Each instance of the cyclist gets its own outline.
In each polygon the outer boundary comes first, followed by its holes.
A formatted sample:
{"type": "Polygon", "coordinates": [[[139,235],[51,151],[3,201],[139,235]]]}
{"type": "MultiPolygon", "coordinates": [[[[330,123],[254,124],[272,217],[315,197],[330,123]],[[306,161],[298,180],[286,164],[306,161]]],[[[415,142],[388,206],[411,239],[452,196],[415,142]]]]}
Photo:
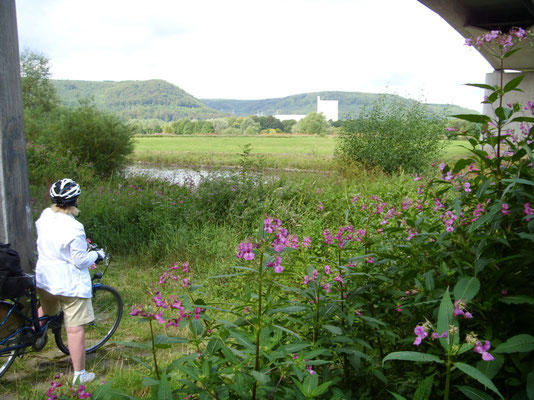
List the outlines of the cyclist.
{"type": "Polygon", "coordinates": [[[84,226],[73,217],[80,215],[76,204],[82,189],[77,183],[70,179],[60,179],[52,185],[49,193],[53,204],[44,210],[36,222],[38,259],[35,272],[37,289],[39,293],[41,304],[40,315],[53,315],[63,310],[68,345],[74,371],[73,385],[77,383],[82,384],[94,380],[96,374],[85,371],[85,346],[84,325],[93,321],[94,317],[91,299],[92,295],[92,288],[91,279],[88,268],[95,263],[104,259],[105,255],[104,250],[88,251],[84,226]]]}

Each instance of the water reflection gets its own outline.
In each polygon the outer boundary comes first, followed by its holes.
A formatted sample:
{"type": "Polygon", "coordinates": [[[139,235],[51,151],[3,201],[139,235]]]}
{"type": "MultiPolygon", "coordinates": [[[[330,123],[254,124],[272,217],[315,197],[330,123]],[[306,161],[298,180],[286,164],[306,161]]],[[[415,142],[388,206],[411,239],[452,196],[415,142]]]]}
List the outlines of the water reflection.
{"type": "Polygon", "coordinates": [[[124,172],[125,177],[140,176],[151,178],[163,179],[171,183],[181,185],[186,184],[191,184],[198,185],[201,180],[209,176],[214,177],[228,177],[237,175],[240,172],[236,170],[215,170],[211,169],[207,170],[199,169],[169,167],[164,167],[142,164],[144,165],[131,165],[126,168],[124,172]]]}

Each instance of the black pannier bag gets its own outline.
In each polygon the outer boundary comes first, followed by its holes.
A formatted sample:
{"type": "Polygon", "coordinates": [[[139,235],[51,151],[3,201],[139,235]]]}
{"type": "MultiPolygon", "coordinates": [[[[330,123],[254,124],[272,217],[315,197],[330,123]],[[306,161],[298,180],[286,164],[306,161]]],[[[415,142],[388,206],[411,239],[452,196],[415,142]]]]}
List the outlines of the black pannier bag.
{"type": "Polygon", "coordinates": [[[11,298],[18,297],[24,294],[25,289],[33,285],[33,276],[25,274],[21,266],[19,254],[7,244],[0,243],[0,298],[11,298]]]}

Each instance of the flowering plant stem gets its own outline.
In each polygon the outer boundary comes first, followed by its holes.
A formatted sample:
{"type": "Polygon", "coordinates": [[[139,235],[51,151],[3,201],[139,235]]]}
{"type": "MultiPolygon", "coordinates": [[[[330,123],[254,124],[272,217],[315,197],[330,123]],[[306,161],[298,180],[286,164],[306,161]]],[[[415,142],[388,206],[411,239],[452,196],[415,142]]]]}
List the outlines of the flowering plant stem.
{"type": "MultiPolygon", "coordinates": [[[[263,273],[263,252],[260,252],[259,265],[259,271],[258,294],[258,310],[257,315],[258,319],[256,335],[256,343],[255,366],[255,371],[259,371],[260,367],[260,346],[262,323],[262,309],[263,273]]],[[[253,386],[252,393],[252,400],[256,400],[257,382],[255,382],[253,386]]]]}
{"type": "Polygon", "coordinates": [[[157,361],[155,344],[153,328],[152,322],[153,320],[152,319],[148,319],[150,328],[151,338],[152,350],[151,350],[153,357],[154,361],[154,365],[157,379],[159,380],[160,376],[157,361]]]}
{"type": "Polygon", "coordinates": [[[447,358],[446,369],[446,380],[445,387],[444,400],[449,400],[450,385],[451,371],[451,367],[452,363],[450,354],[447,358]]]}

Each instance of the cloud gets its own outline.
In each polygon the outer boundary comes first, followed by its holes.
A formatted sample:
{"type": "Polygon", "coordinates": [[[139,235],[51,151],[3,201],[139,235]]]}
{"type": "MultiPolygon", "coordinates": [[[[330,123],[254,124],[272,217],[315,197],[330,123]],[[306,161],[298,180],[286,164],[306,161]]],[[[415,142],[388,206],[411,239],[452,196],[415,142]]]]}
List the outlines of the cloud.
{"type": "Polygon", "coordinates": [[[253,99],[279,97],[305,92],[329,90],[382,92],[389,89],[416,98],[423,91],[431,102],[453,102],[473,108],[477,107],[481,95],[460,86],[464,82],[484,80],[484,73],[492,71],[488,63],[476,52],[463,46],[463,38],[438,16],[415,0],[385,0],[378,2],[363,0],[202,0],[195,1],[157,0],[149,3],[145,0],[94,0],[90,2],[79,0],[18,0],[17,5],[20,46],[43,52],[51,57],[53,78],[91,80],[166,79],[199,98],[222,98],[253,99]]]}

